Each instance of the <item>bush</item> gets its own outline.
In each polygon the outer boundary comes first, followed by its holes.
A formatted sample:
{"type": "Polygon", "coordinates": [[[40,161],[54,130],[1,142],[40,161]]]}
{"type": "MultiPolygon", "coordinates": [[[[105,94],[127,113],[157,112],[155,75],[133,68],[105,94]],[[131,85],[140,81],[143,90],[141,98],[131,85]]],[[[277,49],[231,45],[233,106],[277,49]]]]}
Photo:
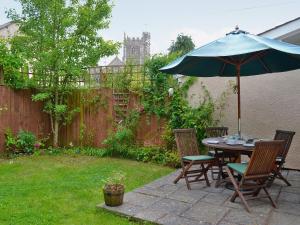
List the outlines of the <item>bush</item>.
{"type": "Polygon", "coordinates": [[[112,156],[121,156],[126,157],[128,153],[127,150],[129,147],[134,145],[134,135],[131,129],[123,127],[121,128],[119,128],[116,132],[109,135],[103,142],[103,143],[106,147],[107,151],[107,155],[112,156]]]}
{"type": "Polygon", "coordinates": [[[178,167],[180,164],[179,156],[178,156],[177,152],[173,151],[169,151],[165,149],[158,147],[135,147],[128,149],[128,155],[127,153],[128,158],[144,162],[151,162],[163,165],[174,167],[178,167]]]}
{"type": "Polygon", "coordinates": [[[17,148],[26,153],[30,154],[34,152],[34,148],[36,141],[36,137],[32,132],[20,130],[17,136],[17,148]]]}
{"type": "Polygon", "coordinates": [[[36,143],[36,137],[32,132],[28,131],[20,130],[17,135],[16,138],[11,130],[12,129],[7,129],[5,133],[5,140],[6,152],[9,154],[13,153],[14,154],[23,153],[28,154],[32,154],[34,151],[36,143]]]}

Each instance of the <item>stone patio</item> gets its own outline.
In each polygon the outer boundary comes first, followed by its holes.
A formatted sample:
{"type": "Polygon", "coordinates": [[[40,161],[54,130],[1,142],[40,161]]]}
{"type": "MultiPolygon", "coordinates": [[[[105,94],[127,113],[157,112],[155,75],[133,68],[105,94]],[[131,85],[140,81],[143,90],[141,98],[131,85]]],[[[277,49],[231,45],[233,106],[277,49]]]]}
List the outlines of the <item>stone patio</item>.
{"type": "Polygon", "coordinates": [[[178,173],[177,171],[169,175],[159,179],[142,187],[125,194],[124,205],[117,207],[108,207],[103,204],[97,206],[116,213],[139,220],[144,220],[152,222],[155,224],[174,225],[270,225],[300,225],[300,172],[294,171],[284,171],[284,175],[287,176],[292,185],[288,187],[278,180],[274,184],[270,190],[271,194],[278,204],[278,209],[274,209],[271,205],[268,199],[252,200],[248,201],[253,213],[247,213],[238,198],[235,203],[231,203],[229,199],[233,192],[223,187],[215,188],[213,180],[211,187],[206,187],[204,182],[192,183],[192,190],[187,190],[184,180],[182,180],[176,185],[172,182],[178,173]]]}

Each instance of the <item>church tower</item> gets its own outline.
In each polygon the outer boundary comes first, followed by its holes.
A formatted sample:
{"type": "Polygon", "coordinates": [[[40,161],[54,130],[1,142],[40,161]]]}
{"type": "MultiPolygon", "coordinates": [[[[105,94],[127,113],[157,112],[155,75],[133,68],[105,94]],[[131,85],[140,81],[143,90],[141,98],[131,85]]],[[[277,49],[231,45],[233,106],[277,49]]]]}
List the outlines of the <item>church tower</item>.
{"type": "Polygon", "coordinates": [[[138,65],[144,64],[145,60],[150,57],[150,33],[148,32],[143,32],[141,38],[137,38],[133,37],[133,38],[128,37],[124,32],[123,51],[123,62],[138,65]]]}

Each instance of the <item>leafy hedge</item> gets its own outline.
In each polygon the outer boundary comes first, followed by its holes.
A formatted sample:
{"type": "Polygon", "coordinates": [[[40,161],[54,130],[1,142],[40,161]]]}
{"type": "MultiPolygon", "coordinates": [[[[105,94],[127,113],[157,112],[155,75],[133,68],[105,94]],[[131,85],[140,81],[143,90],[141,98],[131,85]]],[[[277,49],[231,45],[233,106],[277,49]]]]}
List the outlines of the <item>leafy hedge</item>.
{"type": "MultiPolygon", "coordinates": [[[[174,167],[180,167],[180,162],[179,157],[176,151],[169,151],[162,148],[156,147],[131,147],[126,149],[122,149],[122,152],[114,152],[113,156],[118,157],[130,159],[147,163],[148,162],[154,163],[167,166],[174,167]]],[[[83,155],[101,157],[108,157],[112,156],[112,152],[109,149],[105,148],[80,147],[74,147],[72,148],[62,148],[64,149],[56,148],[49,148],[43,151],[36,151],[35,154],[43,154],[41,153],[53,155],[65,154],[73,156],[79,155],[83,155]]]]}

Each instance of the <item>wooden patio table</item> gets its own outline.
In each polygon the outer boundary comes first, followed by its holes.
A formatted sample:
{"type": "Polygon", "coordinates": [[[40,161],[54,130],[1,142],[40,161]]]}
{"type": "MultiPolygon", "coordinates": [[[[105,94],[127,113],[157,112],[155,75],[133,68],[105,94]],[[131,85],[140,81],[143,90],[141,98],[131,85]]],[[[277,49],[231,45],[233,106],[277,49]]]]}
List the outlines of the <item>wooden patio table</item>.
{"type": "MultiPolygon", "coordinates": [[[[221,150],[225,152],[233,153],[238,156],[237,157],[237,158],[240,162],[241,155],[247,155],[250,157],[254,149],[254,146],[248,147],[245,146],[241,144],[235,145],[226,144],[226,143],[222,137],[216,137],[212,138],[207,138],[202,140],[202,144],[205,146],[209,147],[210,149],[214,149],[216,152],[216,154],[218,150],[221,150]],[[219,142],[217,143],[209,143],[208,144],[209,140],[216,140],[219,142]]],[[[227,180],[223,179],[222,181],[222,176],[218,176],[216,183],[216,187],[218,187],[220,183],[221,183],[227,180]]],[[[222,174],[222,168],[220,168],[220,174],[222,174]]]]}

